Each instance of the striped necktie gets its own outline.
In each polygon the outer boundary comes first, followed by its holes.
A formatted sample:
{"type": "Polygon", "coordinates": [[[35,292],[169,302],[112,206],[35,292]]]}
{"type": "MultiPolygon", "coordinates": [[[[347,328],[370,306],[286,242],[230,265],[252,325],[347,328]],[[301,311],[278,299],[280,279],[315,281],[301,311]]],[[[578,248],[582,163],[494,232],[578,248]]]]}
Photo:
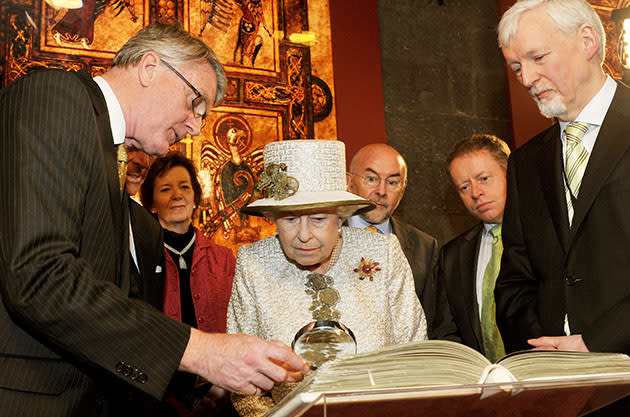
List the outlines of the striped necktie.
{"type": "Polygon", "coordinates": [[[488,231],[493,236],[492,252],[484,273],[482,288],[482,300],[481,321],[482,339],[485,355],[490,361],[494,362],[501,358],[505,353],[504,345],[496,321],[496,306],[494,298],[494,292],[496,281],[500,268],[500,262],[503,248],[501,236],[501,224],[497,224],[488,231]]]}
{"type": "Polygon", "coordinates": [[[569,222],[571,226],[573,217],[574,210],[573,206],[579,194],[579,190],[589,157],[589,153],[581,142],[584,135],[589,130],[589,124],[581,122],[571,122],[565,127],[566,147],[566,154],[565,165],[566,181],[565,185],[569,222]]]}

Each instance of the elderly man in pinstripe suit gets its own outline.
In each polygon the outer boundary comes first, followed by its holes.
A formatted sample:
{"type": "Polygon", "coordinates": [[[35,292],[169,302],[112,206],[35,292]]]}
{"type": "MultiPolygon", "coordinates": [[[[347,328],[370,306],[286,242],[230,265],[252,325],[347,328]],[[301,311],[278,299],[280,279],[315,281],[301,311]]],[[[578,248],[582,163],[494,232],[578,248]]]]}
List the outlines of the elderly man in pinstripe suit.
{"type": "Polygon", "coordinates": [[[275,383],[300,379],[306,366],[287,346],[242,335],[206,334],[172,320],[143,302],[129,297],[135,287],[129,278],[129,214],[126,193],[120,187],[117,170],[115,145],[124,143],[152,154],[161,154],[187,134],[198,135],[205,113],[222,99],[226,81],[224,70],[208,46],[176,26],[150,25],[138,33],[119,51],[110,70],[94,80],[84,72],[74,73],[55,70],[38,70],[0,90],[0,346],[0,401],[3,416],[58,416],[121,415],[111,394],[125,384],[158,399],[163,396],[174,372],[179,369],[197,374],[222,387],[254,395],[272,387],[275,383]]]}

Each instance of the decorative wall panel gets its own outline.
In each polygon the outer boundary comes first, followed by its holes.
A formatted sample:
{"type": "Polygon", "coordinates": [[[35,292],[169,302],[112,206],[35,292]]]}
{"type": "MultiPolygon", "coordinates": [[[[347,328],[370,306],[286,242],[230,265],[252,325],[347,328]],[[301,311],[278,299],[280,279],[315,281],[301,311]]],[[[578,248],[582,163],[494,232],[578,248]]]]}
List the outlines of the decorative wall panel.
{"type": "Polygon", "coordinates": [[[612,12],[617,9],[630,7],[630,0],[589,0],[589,2],[597,12],[601,19],[606,33],[606,56],[604,64],[604,70],[614,78],[621,81],[623,75],[622,68],[617,51],[617,46],[619,38],[620,32],[623,28],[617,27],[616,23],[612,20],[612,12]]]}

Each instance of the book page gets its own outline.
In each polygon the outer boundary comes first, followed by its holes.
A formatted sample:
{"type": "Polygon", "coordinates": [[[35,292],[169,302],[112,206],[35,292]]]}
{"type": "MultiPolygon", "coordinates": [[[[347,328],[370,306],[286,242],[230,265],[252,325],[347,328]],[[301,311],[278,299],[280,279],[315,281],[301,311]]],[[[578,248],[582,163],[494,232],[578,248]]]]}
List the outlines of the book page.
{"type": "Polygon", "coordinates": [[[325,365],[318,371],[311,384],[310,391],[315,392],[346,391],[362,390],[378,388],[396,388],[418,386],[435,386],[469,384],[476,384],[483,370],[491,363],[478,352],[464,345],[448,341],[430,340],[389,347],[373,352],[342,357],[325,365]]]}
{"type": "Polygon", "coordinates": [[[479,384],[490,383],[515,382],[518,380],[514,376],[508,369],[501,365],[497,364],[491,364],[485,368],[483,372],[478,381],[479,384]]]}
{"type": "Polygon", "coordinates": [[[528,381],[600,376],[630,373],[630,357],[624,354],[618,353],[575,352],[553,351],[524,351],[511,354],[501,359],[498,363],[509,370],[520,381],[528,381]]]}

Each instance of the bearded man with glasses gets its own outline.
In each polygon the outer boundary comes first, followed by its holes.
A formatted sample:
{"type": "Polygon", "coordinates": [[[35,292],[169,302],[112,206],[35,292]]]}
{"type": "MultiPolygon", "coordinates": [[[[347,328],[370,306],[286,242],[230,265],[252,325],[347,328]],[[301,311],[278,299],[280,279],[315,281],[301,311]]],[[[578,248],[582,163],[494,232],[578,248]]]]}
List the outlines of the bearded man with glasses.
{"type": "Polygon", "coordinates": [[[436,269],[438,254],[438,244],[436,239],[413,226],[392,216],[403,197],[407,183],[407,166],[403,157],[391,146],[380,143],[365,145],[353,157],[347,177],[348,191],[374,202],[376,208],[352,216],[346,221],[349,226],[362,228],[385,234],[393,233],[399,240],[404,253],[411,267],[414,277],[416,293],[421,303],[425,313],[429,335],[431,334],[435,305],[436,290],[434,273],[436,269]]]}

